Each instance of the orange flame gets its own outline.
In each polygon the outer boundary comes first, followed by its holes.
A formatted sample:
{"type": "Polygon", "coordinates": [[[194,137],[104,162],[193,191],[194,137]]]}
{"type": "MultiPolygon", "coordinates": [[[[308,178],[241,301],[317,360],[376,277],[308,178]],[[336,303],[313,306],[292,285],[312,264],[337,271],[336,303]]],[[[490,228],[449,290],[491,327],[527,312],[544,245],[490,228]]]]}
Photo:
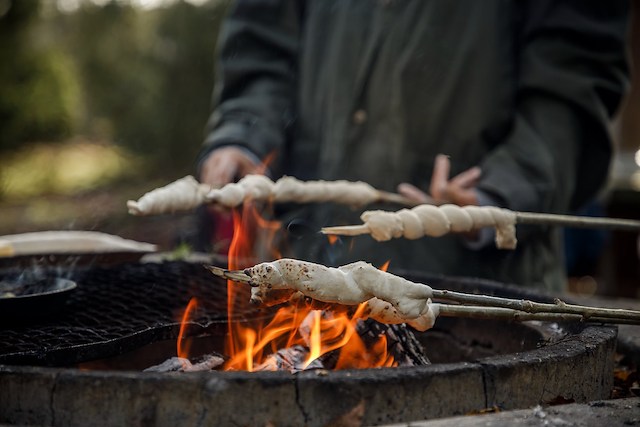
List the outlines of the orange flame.
{"type": "MultiPolygon", "coordinates": [[[[340,351],[338,369],[391,366],[394,362],[393,358],[387,354],[387,347],[385,338],[378,339],[373,345],[366,345],[359,336],[356,330],[357,323],[363,316],[364,304],[358,307],[354,314],[350,316],[346,313],[324,312],[286,305],[282,307],[274,314],[266,325],[260,321],[253,321],[249,324],[240,324],[234,316],[234,309],[248,303],[249,297],[249,286],[228,281],[228,334],[225,352],[229,358],[225,364],[225,370],[241,370],[252,371],[260,369],[276,369],[268,363],[269,356],[279,350],[300,345],[310,350],[304,361],[300,361],[303,369],[309,366],[314,360],[331,351],[340,351]],[[363,357],[360,353],[368,354],[363,357]]],[[[238,270],[268,259],[276,259],[282,257],[274,242],[281,227],[280,223],[268,220],[259,215],[253,203],[245,203],[242,212],[234,211],[234,232],[228,255],[230,270],[238,270]]]]}
{"type": "Polygon", "coordinates": [[[383,265],[379,267],[379,270],[384,271],[384,272],[388,271],[389,266],[390,264],[390,260],[387,260],[383,265]]]}
{"type": "Polygon", "coordinates": [[[270,165],[274,162],[277,155],[276,151],[274,150],[269,153],[254,173],[259,174],[266,174],[267,171],[270,165]]]}
{"type": "Polygon", "coordinates": [[[330,245],[334,245],[338,240],[339,239],[338,236],[330,234],[328,234],[327,237],[330,244],[330,245]]]}
{"type": "Polygon", "coordinates": [[[310,350],[309,355],[303,366],[304,368],[308,367],[311,362],[321,356],[322,343],[321,334],[321,312],[317,310],[312,311],[313,318],[312,327],[310,336],[309,341],[309,346],[310,350]]]}
{"type": "Polygon", "coordinates": [[[186,330],[187,323],[190,317],[191,312],[197,307],[197,298],[192,297],[189,302],[184,312],[181,320],[181,324],[177,341],[177,356],[181,358],[188,358],[190,346],[189,344],[183,343],[184,337],[186,330]]]}

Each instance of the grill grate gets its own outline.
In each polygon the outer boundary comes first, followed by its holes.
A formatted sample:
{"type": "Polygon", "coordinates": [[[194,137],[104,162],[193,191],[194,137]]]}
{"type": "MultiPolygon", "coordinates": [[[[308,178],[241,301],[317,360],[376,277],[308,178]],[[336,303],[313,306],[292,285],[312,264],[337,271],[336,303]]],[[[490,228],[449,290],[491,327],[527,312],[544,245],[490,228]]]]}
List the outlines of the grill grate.
{"type": "MultiPolygon", "coordinates": [[[[181,315],[191,297],[197,297],[199,304],[192,317],[188,330],[190,335],[222,331],[227,319],[227,287],[225,281],[215,277],[199,264],[175,261],[171,262],[142,264],[138,263],[123,264],[113,267],[91,267],[54,273],[77,282],[78,287],[71,295],[65,307],[54,314],[41,318],[26,316],[26,319],[5,319],[0,331],[0,364],[24,364],[46,366],[70,366],[77,363],[116,355],[159,340],[177,338],[181,315]]],[[[238,304],[234,309],[234,319],[239,321],[250,317],[254,318],[261,313],[257,308],[244,304],[248,298],[238,298],[238,304]]],[[[5,273],[5,279],[11,273],[5,273]]]]}

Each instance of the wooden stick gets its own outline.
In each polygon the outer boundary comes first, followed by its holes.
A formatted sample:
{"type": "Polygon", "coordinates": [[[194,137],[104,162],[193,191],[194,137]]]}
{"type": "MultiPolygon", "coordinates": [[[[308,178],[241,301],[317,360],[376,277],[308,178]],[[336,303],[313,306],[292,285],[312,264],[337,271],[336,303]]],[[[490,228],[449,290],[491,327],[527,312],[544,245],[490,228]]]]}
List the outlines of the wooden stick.
{"type": "Polygon", "coordinates": [[[379,201],[382,202],[393,203],[409,207],[413,207],[423,203],[430,204],[436,204],[435,200],[428,196],[425,202],[418,202],[414,200],[408,198],[398,193],[394,193],[378,190],[379,197],[379,201]]]}
{"type": "Polygon", "coordinates": [[[640,231],[640,221],[636,220],[599,217],[576,216],[555,214],[551,214],[524,212],[515,212],[516,216],[516,222],[523,224],[535,224],[563,226],[573,228],[583,228],[610,229],[632,231],[640,231]]]}
{"type": "Polygon", "coordinates": [[[448,317],[458,317],[488,319],[506,320],[515,321],[529,321],[533,320],[553,322],[586,322],[616,324],[625,324],[640,325],[640,320],[627,318],[589,317],[588,318],[578,314],[560,313],[528,313],[517,310],[498,307],[485,307],[445,304],[437,304],[439,312],[439,316],[448,317]]]}
{"type": "Polygon", "coordinates": [[[554,304],[534,302],[529,300],[519,300],[483,295],[467,294],[453,291],[433,289],[433,294],[435,298],[453,301],[467,305],[473,305],[499,307],[533,314],[538,313],[553,313],[579,315],[585,320],[596,317],[598,318],[627,319],[634,320],[640,323],[640,311],[621,309],[611,309],[567,304],[557,298],[554,304]]]}
{"type": "Polygon", "coordinates": [[[351,236],[355,236],[362,235],[371,233],[369,228],[365,223],[360,225],[333,226],[328,227],[324,227],[320,230],[322,234],[330,235],[351,236]]]}
{"type": "Polygon", "coordinates": [[[229,270],[219,267],[210,265],[203,266],[216,276],[220,277],[237,282],[249,284],[251,278],[241,270],[229,270]]]}
{"type": "MultiPolygon", "coordinates": [[[[440,315],[447,317],[461,317],[501,319],[520,321],[534,320],[549,321],[572,321],[623,324],[640,324],[640,311],[621,309],[613,309],[567,304],[558,300],[553,304],[513,299],[484,295],[469,294],[446,290],[432,289],[434,298],[451,301],[459,304],[447,304],[437,303],[440,310],[440,315]]],[[[216,266],[206,266],[214,275],[235,281],[249,284],[251,278],[242,271],[227,270],[216,266]]]]}

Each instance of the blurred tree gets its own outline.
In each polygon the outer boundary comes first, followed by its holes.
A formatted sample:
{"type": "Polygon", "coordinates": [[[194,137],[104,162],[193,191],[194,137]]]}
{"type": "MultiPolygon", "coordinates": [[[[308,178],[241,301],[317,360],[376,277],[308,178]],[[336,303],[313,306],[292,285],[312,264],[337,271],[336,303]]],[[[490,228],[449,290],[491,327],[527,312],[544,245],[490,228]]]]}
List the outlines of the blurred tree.
{"type": "Polygon", "coordinates": [[[62,28],[60,36],[67,51],[73,58],[83,90],[81,128],[82,133],[101,139],[112,140],[134,146],[141,140],[148,137],[149,132],[144,129],[141,119],[150,114],[157,99],[158,75],[159,71],[152,59],[151,50],[152,44],[151,35],[143,24],[143,18],[139,10],[123,2],[111,1],[102,7],[90,2],[84,2],[78,10],[70,14],[62,14],[58,16],[58,27],[62,28]]]}
{"type": "Polygon", "coordinates": [[[76,63],[83,89],[83,103],[82,132],[98,138],[112,140],[130,150],[144,155],[147,160],[147,176],[170,179],[192,172],[194,159],[202,141],[204,127],[209,111],[213,80],[213,53],[219,26],[228,1],[213,1],[197,7],[182,0],[163,8],[146,11],[123,1],[113,0],[102,7],[87,1],[73,14],[60,14],[57,19],[64,43],[76,63]]]}
{"type": "Polygon", "coordinates": [[[72,75],[70,64],[61,51],[44,44],[39,44],[36,36],[40,18],[40,0],[3,0],[3,8],[4,14],[0,15],[0,150],[12,149],[25,142],[40,140],[58,140],[70,135],[72,130],[77,90],[72,75]]]}
{"type": "Polygon", "coordinates": [[[204,133],[204,127],[210,111],[210,103],[213,86],[214,49],[220,25],[229,2],[215,1],[198,7],[180,0],[172,6],[160,11],[155,51],[161,64],[162,76],[160,91],[160,103],[158,107],[158,117],[154,118],[160,132],[157,140],[158,146],[165,154],[158,164],[161,171],[168,171],[173,162],[177,162],[187,169],[169,171],[174,176],[182,175],[187,171],[192,172],[196,155],[200,149],[204,133]]]}
{"type": "Polygon", "coordinates": [[[26,141],[39,140],[50,141],[70,136],[72,131],[100,141],[109,141],[146,158],[148,178],[172,179],[193,171],[195,157],[200,148],[213,90],[214,51],[218,30],[229,0],[212,0],[199,6],[180,0],[161,8],[147,10],[136,7],[126,0],[113,0],[101,5],[89,0],[81,1],[75,11],[59,11],[52,5],[41,14],[41,0],[0,0],[6,10],[0,17],[0,149],[11,149],[26,141]]]}

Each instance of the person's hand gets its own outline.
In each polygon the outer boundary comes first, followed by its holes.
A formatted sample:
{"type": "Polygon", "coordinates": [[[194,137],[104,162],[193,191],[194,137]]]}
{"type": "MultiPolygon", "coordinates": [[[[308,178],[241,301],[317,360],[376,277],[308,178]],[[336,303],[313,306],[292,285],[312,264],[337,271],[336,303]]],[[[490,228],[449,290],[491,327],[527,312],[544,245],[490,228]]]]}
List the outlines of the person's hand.
{"type": "MultiPolygon", "coordinates": [[[[479,167],[473,167],[463,172],[449,180],[450,166],[450,159],[445,155],[438,155],[435,160],[433,173],[429,190],[432,200],[435,204],[439,205],[447,203],[453,203],[461,206],[472,205],[478,205],[478,198],[475,190],[475,186],[482,172],[479,167]]],[[[429,201],[429,196],[418,188],[408,183],[401,183],[398,187],[398,192],[404,196],[419,203],[425,203],[429,201]]]]}
{"type": "Polygon", "coordinates": [[[241,148],[234,146],[226,146],[213,150],[202,164],[200,175],[200,181],[215,188],[220,187],[244,176],[250,174],[264,173],[264,166],[254,158],[241,148]]]}

